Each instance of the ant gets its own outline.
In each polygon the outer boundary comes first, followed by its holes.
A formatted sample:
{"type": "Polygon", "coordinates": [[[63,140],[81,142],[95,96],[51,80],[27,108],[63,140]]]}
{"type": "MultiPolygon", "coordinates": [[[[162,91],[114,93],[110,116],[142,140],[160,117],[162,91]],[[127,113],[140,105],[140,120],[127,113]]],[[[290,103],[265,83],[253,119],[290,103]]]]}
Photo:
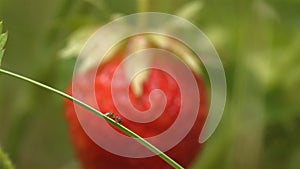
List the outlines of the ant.
{"type": "Polygon", "coordinates": [[[122,121],[121,117],[113,115],[115,114],[111,112],[107,112],[106,114],[105,112],[105,115],[111,118],[117,122],[117,123],[121,123],[122,121]]]}

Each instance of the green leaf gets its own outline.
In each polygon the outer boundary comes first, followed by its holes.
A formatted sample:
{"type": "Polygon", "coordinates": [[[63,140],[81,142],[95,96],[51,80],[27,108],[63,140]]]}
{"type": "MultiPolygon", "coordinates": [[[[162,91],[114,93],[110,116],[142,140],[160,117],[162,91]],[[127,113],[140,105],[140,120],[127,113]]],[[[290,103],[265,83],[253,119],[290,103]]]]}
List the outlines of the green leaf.
{"type": "Polygon", "coordinates": [[[3,23],[4,22],[0,21],[0,34],[2,31],[2,29],[3,25],[2,27],[3,23]]]}
{"type": "Polygon", "coordinates": [[[68,39],[67,44],[64,48],[59,51],[59,56],[61,56],[63,58],[68,58],[77,57],[80,53],[81,50],[84,46],[89,37],[97,30],[97,26],[95,25],[90,25],[92,26],[88,26],[82,27],[73,32],[68,39]]]}
{"type": "Polygon", "coordinates": [[[7,40],[8,34],[6,31],[5,33],[1,34],[0,35],[0,49],[3,49],[5,45],[7,40]]]}
{"type": "Polygon", "coordinates": [[[0,65],[1,67],[2,60],[4,53],[5,50],[3,49],[7,41],[8,35],[8,33],[7,32],[3,33],[2,34],[3,23],[4,22],[0,21],[0,65]]]}
{"type": "Polygon", "coordinates": [[[178,10],[175,12],[175,16],[176,15],[180,17],[182,17],[188,20],[189,20],[197,15],[199,11],[203,8],[203,3],[197,0],[195,1],[193,1],[188,3],[183,6],[178,10]]]}
{"type": "Polygon", "coordinates": [[[1,67],[2,60],[4,53],[5,50],[3,49],[4,50],[0,50],[0,65],[1,67]]]}
{"type": "Polygon", "coordinates": [[[2,151],[1,146],[0,148],[0,168],[3,169],[12,169],[14,168],[11,162],[8,158],[6,154],[2,151]]]}

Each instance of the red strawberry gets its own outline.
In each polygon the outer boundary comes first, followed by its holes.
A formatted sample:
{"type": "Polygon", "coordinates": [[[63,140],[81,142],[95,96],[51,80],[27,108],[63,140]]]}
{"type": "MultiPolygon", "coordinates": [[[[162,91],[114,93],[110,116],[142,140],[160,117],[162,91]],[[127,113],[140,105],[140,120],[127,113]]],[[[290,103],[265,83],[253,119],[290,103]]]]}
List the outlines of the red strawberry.
{"type": "MultiPolygon", "coordinates": [[[[123,125],[135,132],[144,138],[154,136],[163,132],[170,127],[178,116],[181,105],[181,96],[179,88],[174,78],[160,70],[150,69],[149,73],[142,85],[142,93],[138,96],[130,85],[129,94],[132,104],[138,109],[142,111],[146,110],[150,107],[149,100],[149,94],[154,89],[160,89],[166,95],[166,105],[164,111],[160,117],[149,123],[139,123],[128,120],[117,110],[112,97],[111,88],[112,78],[116,70],[120,64],[125,54],[122,51],[100,66],[97,71],[95,83],[95,91],[98,104],[101,112],[113,112],[115,116],[121,117],[123,125]]],[[[152,169],[156,168],[163,169],[173,168],[157,156],[142,158],[129,158],[116,155],[105,150],[96,144],[86,133],[81,126],[76,114],[73,103],[68,100],[65,103],[65,112],[68,123],[72,141],[76,152],[81,162],[84,169],[146,169],[152,169]]],[[[201,100],[197,118],[192,128],[183,140],[182,140],[174,147],[165,153],[185,168],[191,165],[201,148],[201,144],[197,141],[206,117],[206,98],[204,94],[205,89],[199,76],[194,75],[198,85],[199,95],[201,100]]],[[[85,83],[90,80],[91,70],[82,75],[79,75],[73,79],[73,84],[79,89],[76,91],[83,95],[88,92],[85,83]]],[[[118,96],[122,97],[126,92],[127,83],[123,83],[126,75],[122,74],[115,79],[119,82],[118,87],[118,96]]],[[[92,124],[96,128],[92,131],[96,134],[101,132],[101,124],[92,124]]],[[[111,144],[113,145],[120,142],[117,138],[102,138],[105,139],[111,139],[111,144]]],[[[92,116],[90,112],[84,112],[90,115],[84,116],[82,120],[89,121],[92,116]]],[[[156,102],[160,103],[160,98],[154,98],[156,102]]],[[[172,69],[178,69],[177,67],[167,66],[172,69]]],[[[83,96],[88,100],[90,96],[83,96]]],[[[72,94],[70,87],[69,93],[72,94]]]]}

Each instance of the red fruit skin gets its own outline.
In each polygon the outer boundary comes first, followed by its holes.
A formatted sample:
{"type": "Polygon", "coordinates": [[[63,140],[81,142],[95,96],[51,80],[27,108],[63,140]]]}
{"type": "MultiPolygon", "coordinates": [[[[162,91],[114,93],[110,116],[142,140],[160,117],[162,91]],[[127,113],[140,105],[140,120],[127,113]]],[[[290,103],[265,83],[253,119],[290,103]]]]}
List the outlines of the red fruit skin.
{"type": "MultiPolygon", "coordinates": [[[[167,74],[159,70],[150,70],[149,76],[143,85],[143,94],[140,96],[136,96],[131,89],[129,94],[132,103],[138,110],[145,110],[149,108],[149,104],[148,97],[150,92],[154,89],[159,89],[163,91],[167,98],[167,102],[165,110],[159,118],[149,123],[137,123],[126,119],[116,109],[111,96],[111,83],[113,74],[120,63],[122,56],[117,56],[112,59],[98,68],[95,83],[95,89],[97,101],[100,107],[100,111],[104,113],[108,112],[112,112],[122,118],[122,124],[136,133],[145,138],[159,134],[172,125],[178,114],[180,107],[180,92],[178,86],[173,78],[167,74]]],[[[78,157],[84,169],[169,169],[173,168],[159,157],[157,156],[143,158],[129,158],[116,155],[105,150],[92,141],[83,129],[78,119],[75,111],[73,102],[65,99],[65,114],[67,121],[72,143],[78,157]]],[[[204,86],[200,78],[194,75],[198,85],[200,100],[201,100],[198,113],[197,118],[192,128],[183,140],[174,147],[166,152],[165,153],[185,168],[189,167],[200,151],[202,146],[198,141],[199,136],[206,118],[207,105],[204,86]]],[[[79,92],[84,94],[87,89],[85,88],[85,84],[89,79],[89,72],[74,79],[72,84],[79,88],[79,92]]],[[[127,87],[120,83],[120,94],[127,87]]],[[[68,94],[72,95],[71,89],[72,85],[70,85],[68,94]]],[[[120,140],[114,139],[111,144],[118,142],[120,140]]],[[[99,133],[99,128],[95,129],[95,133],[99,133]]],[[[123,82],[121,78],[119,82],[123,82]]]]}

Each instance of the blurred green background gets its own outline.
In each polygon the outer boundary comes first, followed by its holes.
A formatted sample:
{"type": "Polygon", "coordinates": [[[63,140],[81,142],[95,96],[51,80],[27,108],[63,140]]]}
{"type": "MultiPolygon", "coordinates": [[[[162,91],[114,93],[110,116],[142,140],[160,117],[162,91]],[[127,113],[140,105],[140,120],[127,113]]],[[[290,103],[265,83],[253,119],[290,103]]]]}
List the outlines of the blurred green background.
{"type": "MultiPolygon", "coordinates": [[[[300,165],[300,16],[300,0],[294,0],[199,0],[198,4],[202,7],[190,21],[199,27],[211,40],[217,49],[225,68],[228,86],[228,98],[223,118],[216,132],[207,142],[203,152],[195,163],[193,168],[214,169],[298,169],[300,165]]],[[[125,15],[137,12],[136,1],[132,0],[121,1],[117,0],[102,1],[86,0],[0,0],[0,20],[4,21],[5,30],[9,30],[9,38],[2,66],[7,69],[15,71],[62,90],[66,88],[71,78],[73,69],[74,59],[61,59],[58,55],[59,51],[66,45],[69,35],[75,30],[87,25],[98,25],[108,23],[111,15],[116,13],[125,15]]],[[[37,169],[72,169],[79,168],[70,145],[63,113],[63,99],[40,88],[0,74],[0,146],[8,154],[16,168],[37,169]]],[[[182,6],[191,1],[185,0],[151,0],[150,11],[164,12],[173,14],[182,6]]]]}

